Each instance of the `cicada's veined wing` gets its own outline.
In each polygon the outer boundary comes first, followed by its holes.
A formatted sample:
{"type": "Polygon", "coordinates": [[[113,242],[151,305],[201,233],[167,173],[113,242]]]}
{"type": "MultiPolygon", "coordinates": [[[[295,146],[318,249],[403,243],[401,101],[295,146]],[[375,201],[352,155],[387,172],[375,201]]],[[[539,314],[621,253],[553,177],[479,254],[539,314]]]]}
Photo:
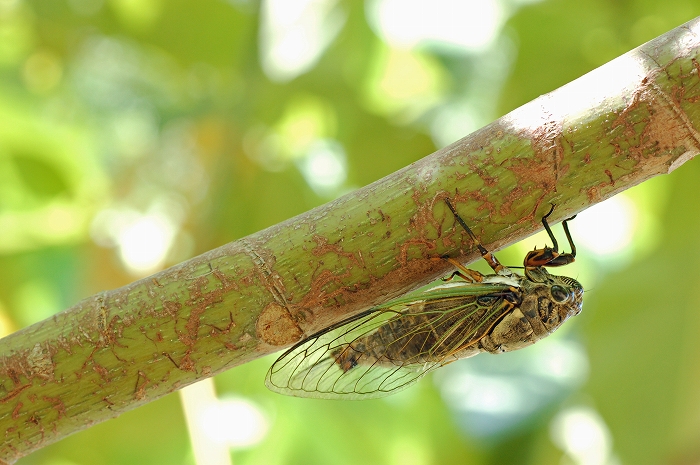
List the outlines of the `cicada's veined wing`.
{"type": "Polygon", "coordinates": [[[431,370],[454,360],[454,354],[479,340],[507,313],[513,308],[516,297],[514,288],[500,284],[477,284],[458,282],[439,286],[421,294],[413,294],[353,317],[314,335],[288,350],[271,366],[266,378],[266,384],[271,390],[293,396],[339,399],[366,399],[386,396],[410,386],[431,370]]]}
{"type": "Polygon", "coordinates": [[[385,395],[383,391],[387,389],[396,390],[395,384],[401,381],[399,371],[410,379],[404,381],[410,383],[419,378],[430,367],[393,365],[383,366],[378,363],[344,369],[341,365],[338,357],[354,342],[375,331],[392,318],[400,317],[400,313],[389,310],[378,310],[363,313],[334,327],[312,336],[293,347],[285,353],[271,366],[266,378],[266,386],[274,391],[293,396],[325,398],[373,398],[385,395]],[[383,381],[390,383],[382,388],[383,381]]]}

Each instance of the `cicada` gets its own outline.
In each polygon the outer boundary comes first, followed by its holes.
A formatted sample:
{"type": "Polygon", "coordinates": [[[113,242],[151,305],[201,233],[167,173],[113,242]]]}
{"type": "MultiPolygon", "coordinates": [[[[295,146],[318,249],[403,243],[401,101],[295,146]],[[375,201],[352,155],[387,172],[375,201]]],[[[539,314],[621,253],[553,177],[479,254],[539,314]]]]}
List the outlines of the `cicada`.
{"type": "Polygon", "coordinates": [[[565,265],[574,262],[576,250],[567,224],[574,216],[563,221],[563,228],[571,249],[569,253],[559,253],[557,241],[547,221],[555,206],[541,220],[553,244],[530,252],[524,258],[524,276],[501,264],[483,245],[459,215],[450,201],[446,199],[447,206],[494,272],[488,275],[466,268],[454,260],[447,258],[458,270],[427,290],[411,293],[370,309],[323,330],[296,344],[277,359],[267,373],[266,384],[271,390],[288,395],[332,399],[366,399],[382,397],[407,388],[433,369],[482,352],[501,353],[526,347],[551,334],[569,317],[579,314],[582,308],[583,288],[580,283],[569,277],[552,275],[545,268],[565,265]]]}

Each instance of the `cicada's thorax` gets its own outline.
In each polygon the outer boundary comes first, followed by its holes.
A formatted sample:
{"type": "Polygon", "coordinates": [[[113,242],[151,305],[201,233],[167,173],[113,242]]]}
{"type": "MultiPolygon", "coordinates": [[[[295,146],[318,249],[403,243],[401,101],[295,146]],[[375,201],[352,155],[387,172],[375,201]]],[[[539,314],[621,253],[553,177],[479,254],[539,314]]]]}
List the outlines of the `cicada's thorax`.
{"type": "Polygon", "coordinates": [[[478,346],[480,350],[495,353],[500,353],[520,349],[536,342],[552,333],[570,317],[579,314],[582,308],[583,288],[576,280],[568,277],[551,275],[542,267],[526,270],[526,276],[520,277],[521,302],[497,324],[493,328],[486,336],[479,340],[478,346]]]}

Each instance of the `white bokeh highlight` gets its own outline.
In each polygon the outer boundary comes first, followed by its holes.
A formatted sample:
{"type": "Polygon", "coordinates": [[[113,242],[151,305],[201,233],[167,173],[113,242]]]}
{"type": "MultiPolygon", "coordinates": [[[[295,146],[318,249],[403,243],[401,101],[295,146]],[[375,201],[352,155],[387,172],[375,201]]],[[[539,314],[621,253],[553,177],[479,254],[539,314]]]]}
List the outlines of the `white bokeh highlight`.
{"type": "Polygon", "coordinates": [[[580,213],[571,225],[572,232],[575,236],[575,241],[597,255],[602,256],[620,253],[628,249],[633,240],[638,221],[638,214],[636,204],[623,194],[619,194],[587,209],[580,213]]]}
{"type": "Polygon", "coordinates": [[[341,145],[337,141],[331,140],[317,140],[311,144],[308,151],[305,156],[297,161],[298,166],[308,185],[319,195],[331,195],[341,187],[347,178],[347,165],[345,153],[341,145]]]}
{"type": "Polygon", "coordinates": [[[375,0],[366,2],[368,22],[379,35],[388,43],[396,47],[409,48],[425,42],[447,45],[468,51],[480,51],[486,49],[498,35],[506,17],[501,3],[495,0],[435,0],[428,2],[421,0],[375,0]]]}
{"type": "Polygon", "coordinates": [[[610,433],[603,419],[594,409],[585,406],[569,407],[560,412],[553,420],[550,426],[550,433],[552,441],[566,454],[574,465],[614,465],[620,462],[613,456],[612,441],[610,433]]]}
{"type": "Polygon", "coordinates": [[[247,398],[231,396],[217,398],[212,378],[206,378],[179,391],[184,411],[196,465],[232,465],[230,449],[242,449],[254,446],[264,439],[269,429],[269,421],[257,404],[247,398]]]}
{"type": "Polygon", "coordinates": [[[345,13],[337,7],[337,0],[263,0],[261,8],[261,21],[259,47],[261,65],[266,75],[273,81],[284,82],[299,76],[313,67],[342,28],[346,19],[345,13]]]}
{"type": "Polygon", "coordinates": [[[95,243],[103,247],[115,248],[122,263],[128,272],[136,276],[145,276],[161,268],[164,264],[179,231],[180,218],[172,212],[168,213],[165,209],[156,207],[143,212],[125,206],[116,206],[101,211],[94,218],[91,227],[91,235],[95,243]]]}

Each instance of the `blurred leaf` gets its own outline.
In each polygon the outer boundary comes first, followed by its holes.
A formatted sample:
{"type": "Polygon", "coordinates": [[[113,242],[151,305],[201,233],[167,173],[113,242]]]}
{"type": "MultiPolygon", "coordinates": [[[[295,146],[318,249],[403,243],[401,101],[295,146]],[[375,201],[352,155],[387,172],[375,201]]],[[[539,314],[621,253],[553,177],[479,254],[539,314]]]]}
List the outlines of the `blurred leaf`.
{"type": "Polygon", "coordinates": [[[17,170],[28,190],[41,199],[46,199],[58,196],[65,193],[70,194],[69,185],[66,179],[59,170],[57,166],[51,164],[32,154],[26,153],[14,153],[13,160],[17,168],[17,170]]]}

